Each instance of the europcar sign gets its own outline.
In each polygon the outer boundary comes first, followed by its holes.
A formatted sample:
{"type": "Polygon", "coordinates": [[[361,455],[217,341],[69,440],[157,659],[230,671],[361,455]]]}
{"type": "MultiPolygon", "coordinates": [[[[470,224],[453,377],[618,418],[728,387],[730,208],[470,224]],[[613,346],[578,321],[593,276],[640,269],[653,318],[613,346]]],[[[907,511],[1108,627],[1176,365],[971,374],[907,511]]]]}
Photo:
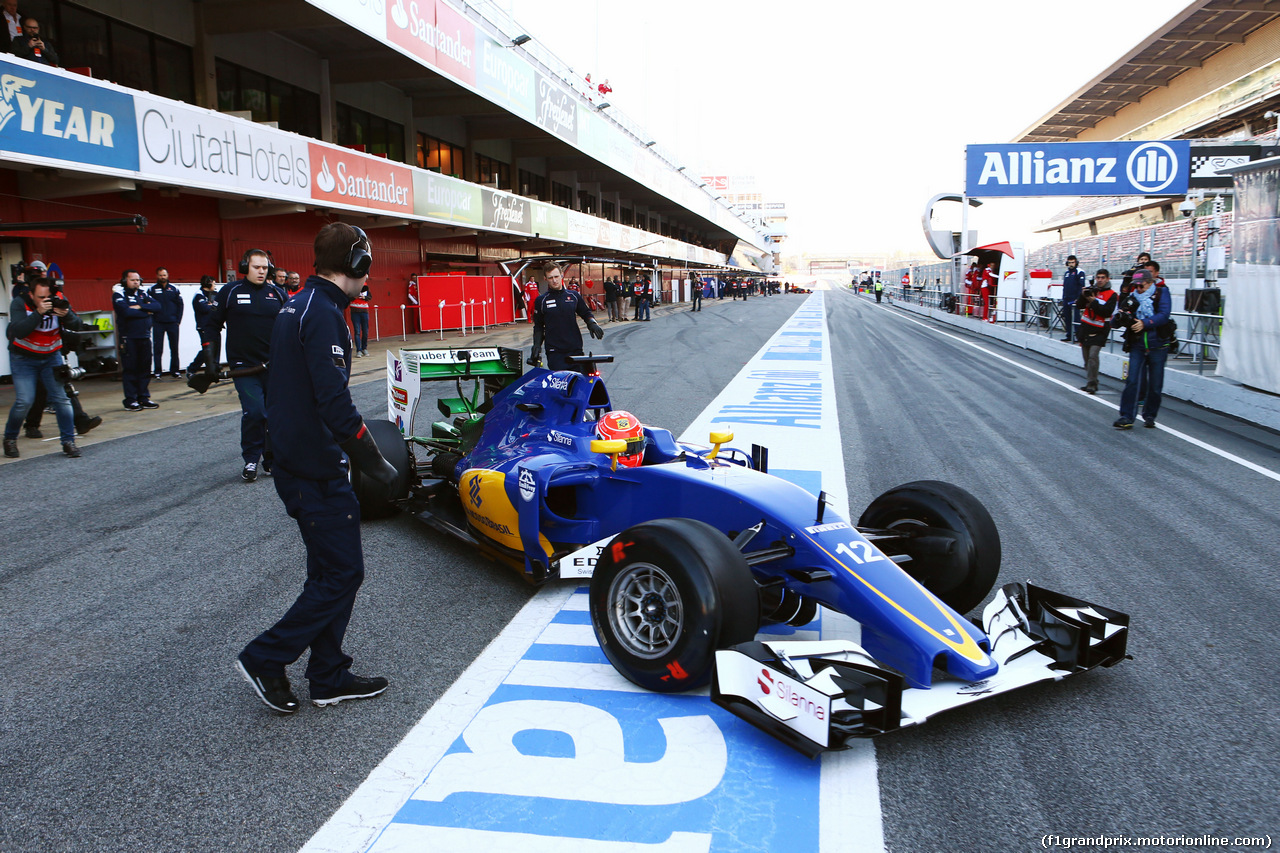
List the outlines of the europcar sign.
{"type": "Polygon", "coordinates": [[[966,194],[971,197],[1024,196],[1053,196],[1179,195],[1187,192],[1190,169],[1190,141],[1172,141],[967,145],[966,194]]]}

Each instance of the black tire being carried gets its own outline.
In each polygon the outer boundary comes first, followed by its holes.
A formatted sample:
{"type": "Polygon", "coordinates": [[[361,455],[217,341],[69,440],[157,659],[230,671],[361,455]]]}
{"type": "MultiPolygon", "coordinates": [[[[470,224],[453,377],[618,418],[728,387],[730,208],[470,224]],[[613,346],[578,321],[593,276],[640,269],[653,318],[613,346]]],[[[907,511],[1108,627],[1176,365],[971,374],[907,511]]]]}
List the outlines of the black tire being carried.
{"type": "Polygon", "coordinates": [[[658,692],[678,692],[700,686],[710,680],[715,650],[753,639],[759,626],[758,588],[743,555],[724,534],[702,521],[673,518],[642,523],[620,533],[603,552],[592,575],[589,598],[592,624],[603,651],[617,670],[634,684],[658,692]]]}
{"type": "Polygon", "coordinates": [[[919,540],[906,539],[901,546],[894,545],[892,551],[909,554],[913,559],[901,565],[904,570],[955,611],[965,614],[978,605],[996,584],[1001,558],[1001,546],[996,525],[982,503],[971,494],[956,485],[939,481],[917,481],[893,488],[872,501],[859,520],[858,528],[889,529],[916,528],[915,532],[927,535],[919,540]],[[955,545],[946,552],[937,543],[953,540],[955,545]]]}
{"type": "Polygon", "coordinates": [[[396,424],[386,420],[365,421],[370,434],[384,458],[395,468],[397,476],[389,488],[370,478],[365,477],[353,466],[351,472],[351,482],[361,508],[361,517],[366,520],[390,516],[398,510],[394,502],[408,496],[412,462],[408,445],[396,424]]]}

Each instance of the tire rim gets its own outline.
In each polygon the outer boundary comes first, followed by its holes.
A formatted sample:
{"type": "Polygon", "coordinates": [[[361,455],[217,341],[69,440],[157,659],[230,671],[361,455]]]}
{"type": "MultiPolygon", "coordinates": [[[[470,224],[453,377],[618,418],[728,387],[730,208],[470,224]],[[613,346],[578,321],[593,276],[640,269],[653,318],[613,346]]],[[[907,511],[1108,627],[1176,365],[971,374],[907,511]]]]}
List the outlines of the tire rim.
{"type": "Polygon", "coordinates": [[[631,565],[612,582],[609,597],[610,604],[609,619],[612,631],[629,653],[643,659],[656,659],[668,653],[680,639],[683,629],[684,608],[679,591],[673,579],[661,569],[649,563],[636,563],[631,565]]]}

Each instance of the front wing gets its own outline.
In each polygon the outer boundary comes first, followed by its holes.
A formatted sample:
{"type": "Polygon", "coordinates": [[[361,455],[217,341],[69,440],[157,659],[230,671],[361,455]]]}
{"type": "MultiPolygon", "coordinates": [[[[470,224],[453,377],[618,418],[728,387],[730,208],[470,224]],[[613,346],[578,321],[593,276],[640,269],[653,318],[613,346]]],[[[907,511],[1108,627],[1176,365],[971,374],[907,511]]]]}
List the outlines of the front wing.
{"type": "Polygon", "coordinates": [[[983,611],[982,627],[991,641],[992,656],[1001,667],[996,675],[975,683],[950,679],[939,673],[930,689],[908,688],[902,675],[876,662],[861,646],[845,641],[749,642],[716,652],[712,684],[712,701],[812,758],[822,752],[849,748],[852,739],[872,736],[924,722],[935,714],[1039,682],[1056,680],[1100,666],[1110,667],[1127,658],[1128,615],[1031,585],[1007,584],[983,611]]]}

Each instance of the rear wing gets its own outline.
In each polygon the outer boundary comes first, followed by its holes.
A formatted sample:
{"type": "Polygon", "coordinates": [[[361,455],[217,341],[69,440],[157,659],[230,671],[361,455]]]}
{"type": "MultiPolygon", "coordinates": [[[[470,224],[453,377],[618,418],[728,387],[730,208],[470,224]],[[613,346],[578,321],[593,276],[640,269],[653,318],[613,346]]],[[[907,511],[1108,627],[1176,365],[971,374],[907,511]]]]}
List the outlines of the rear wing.
{"type": "Polygon", "coordinates": [[[387,393],[388,415],[405,435],[410,434],[421,395],[421,382],[451,380],[459,384],[466,379],[494,383],[501,387],[523,374],[523,354],[521,350],[507,347],[450,347],[446,348],[408,348],[387,352],[387,393]]]}

